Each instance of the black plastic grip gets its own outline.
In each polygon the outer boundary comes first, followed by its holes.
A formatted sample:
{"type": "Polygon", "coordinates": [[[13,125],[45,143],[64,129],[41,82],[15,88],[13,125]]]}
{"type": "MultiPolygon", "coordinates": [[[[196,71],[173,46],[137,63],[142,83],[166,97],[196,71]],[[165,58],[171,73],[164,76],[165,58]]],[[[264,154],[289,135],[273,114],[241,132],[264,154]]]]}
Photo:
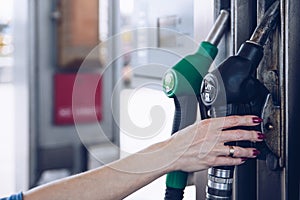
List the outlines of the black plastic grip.
{"type": "Polygon", "coordinates": [[[173,121],[172,133],[171,133],[172,135],[178,131],[180,126],[181,118],[181,108],[179,100],[175,97],[174,99],[173,97],[174,101],[175,109],[173,121]]]}
{"type": "MultiPolygon", "coordinates": [[[[173,134],[182,129],[194,123],[196,119],[197,107],[197,98],[194,96],[182,96],[180,97],[175,97],[174,100],[175,110],[173,122],[172,133],[173,134]]],[[[165,195],[165,200],[182,200],[183,198],[184,192],[184,188],[175,188],[167,186],[166,188],[165,195]]]]}
{"type": "MultiPolygon", "coordinates": [[[[172,135],[178,131],[180,126],[181,118],[181,108],[179,100],[175,97],[174,100],[175,109],[173,121],[172,133],[171,133],[172,135]]],[[[168,187],[166,187],[165,196],[164,200],[182,200],[183,198],[184,193],[184,189],[180,189],[168,187]]]]}

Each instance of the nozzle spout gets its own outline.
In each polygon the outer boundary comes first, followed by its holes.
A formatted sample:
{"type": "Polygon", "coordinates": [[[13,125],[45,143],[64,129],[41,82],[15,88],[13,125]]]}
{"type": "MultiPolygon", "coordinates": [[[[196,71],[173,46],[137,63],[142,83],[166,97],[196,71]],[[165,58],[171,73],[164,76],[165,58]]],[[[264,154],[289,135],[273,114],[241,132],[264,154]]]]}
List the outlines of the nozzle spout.
{"type": "Polygon", "coordinates": [[[221,10],[219,15],[213,27],[209,33],[205,41],[211,43],[211,44],[216,46],[218,45],[228,26],[229,20],[229,15],[230,17],[229,11],[225,10],[221,10]]]}
{"type": "Polygon", "coordinates": [[[279,1],[275,1],[266,12],[263,18],[260,23],[255,30],[252,35],[250,39],[250,41],[259,45],[264,46],[267,40],[270,33],[275,29],[276,25],[279,20],[279,5],[280,5],[279,1]]]}

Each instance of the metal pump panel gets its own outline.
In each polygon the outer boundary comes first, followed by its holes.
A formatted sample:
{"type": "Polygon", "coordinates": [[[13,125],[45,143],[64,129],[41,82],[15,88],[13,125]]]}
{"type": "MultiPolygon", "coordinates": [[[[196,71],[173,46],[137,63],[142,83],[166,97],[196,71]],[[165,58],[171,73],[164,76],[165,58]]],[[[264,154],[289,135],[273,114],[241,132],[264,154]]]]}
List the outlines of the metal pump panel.
{"type": "MultiPolygon", "coordinates": [[[[299,192],[299,181],[300,177],[299,168],[299,160],[298,149],[300,140],[299,136],[300,128],[296,125],[300,118],[299,93],[297,90],[299,83],[300,67],[299,69],[300,58],[297,53],[300,45],[299,33],[300,27],[300,2],[296,0],[280,0],[280,21],[278,26],[266,43],[264,50],[264,56],[258,68],[254,72],[255,77],[260,81],[269,92],[262,110],[262,117],[264,120],[260,128],[266,136],[265,144],[268,150],[263,156],[258,159],[248,161],[243,165],[236,167],[234,179],[232,200],[263,200],[268,199],[277,200],[300,199],[299,192]]],[[[219,0],[214,0],[215,13],[224,8],[230,9],[231,13],[231,26],[230,31],[223,43],[221,43],[220,52],[217,62],[224,60],[228,56],[236,54],[241,44],[249,39],[257,24],[261,22],[262,18],[267,10],[275,1],[271,0],[250,1],[242,0],[223,1],[219,0]]],[[[207,181],[207,172],[201,172],[196,174],[197,199],[205,199],[205,185],[207,181]]]]}

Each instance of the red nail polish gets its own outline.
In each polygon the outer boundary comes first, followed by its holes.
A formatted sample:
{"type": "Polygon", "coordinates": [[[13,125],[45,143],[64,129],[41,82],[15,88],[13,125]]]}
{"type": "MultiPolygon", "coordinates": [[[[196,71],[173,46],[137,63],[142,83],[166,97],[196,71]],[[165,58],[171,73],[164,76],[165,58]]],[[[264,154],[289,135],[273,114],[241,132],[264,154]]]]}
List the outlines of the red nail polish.
{"type": "Polygon", "coordinates": [[[253,156],[255,156],[255,157],[260,154],[260,151],[259,151],[255,149],[254,151],[253,149],[253,156]]]}
{"type": "Polygon", "coordinates": [[[241,161],[244,162],[248,159],[246,158],[241,158],[241,161]]]}
{"type": "Polygon", "coordinates": [[[264,134],[260,133],[258,133],[258,137],[257,138],[261,140],[261,139],[265,139],[266,137],[264,134]]]}
{"type": "Polygon", "coordinates": [[[263,122],[263,119],[262,119],[258,117],[254,117],[253,119],[253,123],[259,123],[263,122]]]}

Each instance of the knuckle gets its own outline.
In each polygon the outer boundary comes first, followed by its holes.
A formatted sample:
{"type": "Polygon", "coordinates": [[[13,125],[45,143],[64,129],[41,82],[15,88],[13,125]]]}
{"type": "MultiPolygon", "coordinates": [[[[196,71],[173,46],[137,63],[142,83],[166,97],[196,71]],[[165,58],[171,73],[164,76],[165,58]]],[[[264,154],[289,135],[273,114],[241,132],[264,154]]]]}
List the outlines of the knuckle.
{"type": "Polygon", "coordinates": [[[235,145],[234,150],[234,157],[238,157],[242,155],[242,149],[240,147],[236,147],[235,145]]]}
{"type": "Polygon", "coordinates": [[[239,159],[237,158],[227,158],[226,163],[226,165],[231,166],[239,164],[239,159]]]}
{"type": "Polygon", "coordinates": [[[230,124],[233,126],[236,126],[240,124],[240,120],[239,116],[231,116],[229,120],[230,120],[230,124]]]}
{"type": "Polygon", "coordinates": [[[253,152],[252,148],[247,149],[249,148],[247,148],[237,147],[235,151],[235,156],[233,157],[251,157],[253,153],[253,152]]]}
{"type": "Polygon", "coordinates": [[[213,156],[209,157],[207,161],[209,166],[216,166],[217,162],[217,157],[213,156]]]}
{"type": "Polygon", "coordinates": [[[233,165],[237,165],[241,164],[241,160],[236,158],[234,159],[233,160],[233,165]]]}
{"type": "Polygon", "coordinates": [[[243,134],[246,141],[247,140],[252,139],[253,135],[254,135],[255,131],[243,130],[243,134]]]}
{"type": "Polygon", "coordinates": [[[207,129],[208,126],[209,128],[210,123],[211,125],[212,119],[204,119],[206,120],[201,120],[198,125],[198,128],[204,129],[202,128],[207,129]]]}
{"type": "Polygon", "coordinates": [[[238,129],[239,130],[234,130],[233,135],[234,133],[234,139],[238,141],[249,140],[254,140],[252,139],[256,137],[254,135],[256,134],[255,131],[251,131],[238,129]]]}
{"type": "Polygon", "coordinates": [[[205,119],[199,122],[202,123],[200,124],[206,125],[210,124],[213,119],[211,118],[207,119],[205,119]]]}
{"type": "Polygon", "coordinates": [[[253,148],[249,148],[247,151],[248,156],[247,154],[248,157],[253,157],[254,155],[253,156],[253,151],[254,149],[253,148]]]}
{"type": "Polygon", "coordinates": [[[258,135],[257,131],[252,131],[252,135],[251,133],[252,137],[250,138],[254,141],[257,140],[258,136],[258,135]]]}
{"type": "Polygon", "coordinates": [[[243,140],[255,141],[257,137],[257,135],[256,131],[243,130],[242,132],[243,134],[242,133],[243,140]]]}
{"type": "Polygon", "coordinates": [[[214,150],[214,151],[216,155],[220,155],[224,154],[224,145],[219,145],[221,144],[217,145],[215,149],[214,150]]]}
{"type": "Polygon", "coordinates": [[[232,158],[227,158],[223,161],[226,162],[224,164],[228,166],[235,165],[234,160],[236,159],[232,158]]]}
{"type": "Polygon", "coordinates": [[[233,134],[234,134],[234,137],[237,141],[243,139],[244,134],[243,134],[241,130],[235,130],[233,134]]]}
{"type": "Polygon", "coordinates": [[[224,133],[223,135],[222,132],[218,131],[215,131],[213,136],[214,138],[214,140],[216,143],[223,142],[225,139],[224,133]]]}

